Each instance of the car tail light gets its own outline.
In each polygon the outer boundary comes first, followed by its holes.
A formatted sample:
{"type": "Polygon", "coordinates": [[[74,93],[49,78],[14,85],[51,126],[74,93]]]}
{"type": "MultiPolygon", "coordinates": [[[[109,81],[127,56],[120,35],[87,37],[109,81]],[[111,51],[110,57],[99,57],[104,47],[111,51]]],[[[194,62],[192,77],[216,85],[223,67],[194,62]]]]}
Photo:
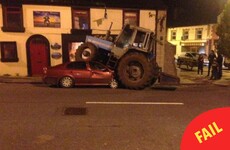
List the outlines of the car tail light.
{"type": "Polygon", "coordinates": [[[43,69],[43,73],[46,74],[47,74],[47,67],[44,67],[43,69]]]}

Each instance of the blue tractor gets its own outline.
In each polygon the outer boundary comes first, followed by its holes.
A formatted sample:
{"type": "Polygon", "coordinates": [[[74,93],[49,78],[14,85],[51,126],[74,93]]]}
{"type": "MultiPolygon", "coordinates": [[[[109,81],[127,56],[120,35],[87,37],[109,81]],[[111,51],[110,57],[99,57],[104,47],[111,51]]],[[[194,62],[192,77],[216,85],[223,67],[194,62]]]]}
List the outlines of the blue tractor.
{"type": "Polygon", "coordinates": [[[98,61],[103,63],[115,71],[116,75],[116,78],[120,84],[127,88],[132,89],[142,89],[153,84],[157,79],[159,75],[159,68],[156,61],[156,40],[155,35],[151,30],[135,26],[130,25],[126,25],[120,33],[116,38],[115,42],[112,42],[105,38],[105,39],[89,36],[86,37],[86,42],[79,46],[79,47],[76,51],[76,60],[83,60],[87,61],[92,60],[98,61]]]}

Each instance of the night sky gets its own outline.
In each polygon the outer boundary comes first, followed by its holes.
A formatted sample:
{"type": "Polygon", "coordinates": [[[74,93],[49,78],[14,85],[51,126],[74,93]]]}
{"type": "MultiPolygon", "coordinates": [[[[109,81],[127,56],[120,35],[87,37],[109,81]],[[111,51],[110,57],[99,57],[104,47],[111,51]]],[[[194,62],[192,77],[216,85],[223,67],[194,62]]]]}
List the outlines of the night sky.
{"type": "Polygon", "coordinates": [[[186,26],[193,25],[197,25],[213,23],[217,23],[217,16],[219,15],[223,8],[227,0],[163,0],[168,7],[168,15],[167,26],[169,27],[186,26]]]}

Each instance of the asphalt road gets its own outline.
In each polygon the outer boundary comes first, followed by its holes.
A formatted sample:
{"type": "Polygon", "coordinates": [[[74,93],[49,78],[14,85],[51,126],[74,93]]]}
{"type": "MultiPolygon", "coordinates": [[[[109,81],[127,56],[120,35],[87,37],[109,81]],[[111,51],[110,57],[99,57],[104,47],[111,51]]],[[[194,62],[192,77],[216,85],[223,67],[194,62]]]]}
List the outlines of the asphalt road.
{"type": "Polygon", "coordinates": [[[123,89],[97,88],[79,88],[67,89],[53,88],[40,84],[26,84],[0,83],[0,149],[3,150],[154,150],[179,150],[182,136],[187,125],[197,116],[202,113],[215,108],[225,107],[230,105],[230,92],[229,94],[230,87],[222,87],[213,85],[185,86],[179,86],[176,90],[164,89],[154,89],[150,88],[139,91],[123,89]]]}

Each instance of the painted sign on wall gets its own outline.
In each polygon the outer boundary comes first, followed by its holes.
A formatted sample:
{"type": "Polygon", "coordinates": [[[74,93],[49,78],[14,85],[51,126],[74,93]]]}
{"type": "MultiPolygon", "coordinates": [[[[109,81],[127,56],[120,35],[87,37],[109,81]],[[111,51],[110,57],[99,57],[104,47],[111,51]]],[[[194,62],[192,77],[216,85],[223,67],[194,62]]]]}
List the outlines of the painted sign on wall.
{"type": "Polygon", "coordinates": [[[61,25],[60,20],[61,20],[60,17],[60,12],[56,12],[44,11],[33,11],[34,27],[45,27],[60,28],[61,25]]]}

